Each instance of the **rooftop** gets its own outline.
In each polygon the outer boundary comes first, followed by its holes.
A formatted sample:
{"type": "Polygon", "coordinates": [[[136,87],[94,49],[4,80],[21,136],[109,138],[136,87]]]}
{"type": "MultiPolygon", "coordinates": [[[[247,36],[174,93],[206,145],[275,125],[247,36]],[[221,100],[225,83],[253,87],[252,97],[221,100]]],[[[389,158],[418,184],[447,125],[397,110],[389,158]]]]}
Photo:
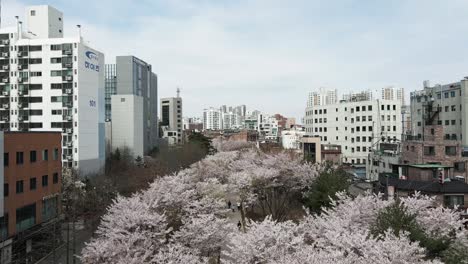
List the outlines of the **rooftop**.
{"type": "MultiPolygon", "coordinates": [[[[388,178],[388,186],[394,186],[398,190],[414,191],[418,191],[426,193],[441,194],[455,194],[468,193],[468,184],[461,181],[454,180],[445,182],[442,185],[438,182],[426,181],[422,181],[404,180],[392,178],[388,178]]],[[[379,177],[379,181],[381,185],[386,186],[387,182],[387,177],[379,177]]]]}

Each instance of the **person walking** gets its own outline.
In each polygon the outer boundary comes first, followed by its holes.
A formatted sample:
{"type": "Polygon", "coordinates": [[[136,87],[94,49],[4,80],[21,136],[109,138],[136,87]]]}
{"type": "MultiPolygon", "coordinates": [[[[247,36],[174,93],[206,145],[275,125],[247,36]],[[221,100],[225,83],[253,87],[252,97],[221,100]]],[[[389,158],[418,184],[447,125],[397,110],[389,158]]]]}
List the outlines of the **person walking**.
{"type": "Polygon", "coordinates": [[[239,212],[241,210],[241,206],[240,202],[237,202],[237,208],[239,212]]]}
{"type": "Polygon", "coordinates": [[[242,225],[240,221],[239,220],[237,226],[240,231],[242,225]]]}
{"type": "Polygon", "coordinates": [[[231,204],[232,206],[230,199],[228,202],[228,209],[231,209],[231,204]]]}

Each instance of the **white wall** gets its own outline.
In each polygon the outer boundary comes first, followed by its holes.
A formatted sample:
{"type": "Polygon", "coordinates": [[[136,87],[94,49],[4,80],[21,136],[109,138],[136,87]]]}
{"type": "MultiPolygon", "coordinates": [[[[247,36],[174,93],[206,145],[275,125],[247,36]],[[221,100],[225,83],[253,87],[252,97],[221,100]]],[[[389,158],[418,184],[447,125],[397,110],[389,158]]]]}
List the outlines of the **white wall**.
{"type": "Polygon", "coordinates": [[[112,109],[112,149],[128,147],[132,152],[135,158],[136,156],[144,157],[143,126],[143,97],[134,95],[112,95],[111,99],[112,109]]]}

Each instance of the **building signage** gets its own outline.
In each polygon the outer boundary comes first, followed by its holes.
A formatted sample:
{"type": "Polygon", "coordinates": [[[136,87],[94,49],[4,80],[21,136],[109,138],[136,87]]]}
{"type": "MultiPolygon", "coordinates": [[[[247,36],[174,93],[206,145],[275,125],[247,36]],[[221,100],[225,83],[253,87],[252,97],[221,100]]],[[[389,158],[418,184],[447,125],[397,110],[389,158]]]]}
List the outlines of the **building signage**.
{"type": "Polygon", "coordinates": [[[99,64],[99,59],[97,54],[91,51],[87,51],[85,54],[86,58],[85,63],[85,68],[98,72],[99,72],[99,67],[98,62],[99,64]]]}

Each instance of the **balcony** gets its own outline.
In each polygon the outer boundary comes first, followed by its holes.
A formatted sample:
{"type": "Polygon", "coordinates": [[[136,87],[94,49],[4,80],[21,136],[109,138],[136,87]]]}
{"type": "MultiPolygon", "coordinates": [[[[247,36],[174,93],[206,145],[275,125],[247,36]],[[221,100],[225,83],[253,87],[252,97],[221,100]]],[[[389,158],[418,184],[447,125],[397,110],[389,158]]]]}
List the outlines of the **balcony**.
{"type": "Polygon", "coordinates": [[[4,39],[0,41],[0,45],[9,45],[10,41],[9,43],[9,39],[4,39]]]}
{"type": "Polygon", "coordinates": [[[72,68],[73,66],[73,64],[71,63],[63,63],[62,66],[64,68],[72,68]]]}
{"type": "Polygon", "coordinates": [[[72,108],[73,107],[73,103],[71,102],[63,102],[62,105],[64,108],[72,108]]]}
{"type": "Polygon", "coordinates": [[[11,106],[7,103],[5,103],[1,105],[2,109],[9,109],[10,107],[11,106]]]}
{"type": "Polygon", "coordinates": [[[71,89],[65,89],[63,93],[68,94],[72,94],[73,92],[74,91],[70,88],[71,89]]]}
{"type": "Polygon", "coordinates": [[[0,94],[3,96],[9,96],[10,94],[10,92],[8,91],[4,91],[0,94]]]}
{"type": "Polygon", "coordinates": [[[9,66],[7,63],[6,65],[2,65],[0,69],[0,70],[5,71],[9,70],[9,66]]]}
{"type": "Polygon", "coordinates": [[[70,115],[64,115],[63,117],[63,121],[72,121],[72,116],[70,115]]]}
{"type": "Polygon", "coordinates": [[[1,82],[4,83],[9,83],[9,78],[7,77],[3,77],[2,79],[1,77],[1,82]]]}
{"type": "Polygon", "coordinates": [[[66,55],[72,55],[73,54],[72,50],[63,50],[63,54],[66,55]]]}
{"type": "Polygon", "coordinates": [[[22,103],[18,103],[18,108],[20,109],[24,109],[29,107],[29,103],[27,102],[20,102],[22,103]]]}
{"type": "Polygon", "coordinates": [[[0,121],[5,122],[9,122],[10,118],[9,119],[9,115],[5,115],[0,117],[0,121]]]}
{"type": "Polygon", "coordinates": [[[73,81],[73,76],[64,76],[62,77],[63,81],[68,81],[66,82],[73,81]]]}
{"type": "Polygon", "coordinates": [[[28,56],[28,52],[26,51],[18,51],[17,56],[19,57],[23,57],[28,56]]]}
{"type": "Polygon", "coordinates": [[[2,58],[9,58],[9,52],[1,52],[0,55],[2,58]]]}

